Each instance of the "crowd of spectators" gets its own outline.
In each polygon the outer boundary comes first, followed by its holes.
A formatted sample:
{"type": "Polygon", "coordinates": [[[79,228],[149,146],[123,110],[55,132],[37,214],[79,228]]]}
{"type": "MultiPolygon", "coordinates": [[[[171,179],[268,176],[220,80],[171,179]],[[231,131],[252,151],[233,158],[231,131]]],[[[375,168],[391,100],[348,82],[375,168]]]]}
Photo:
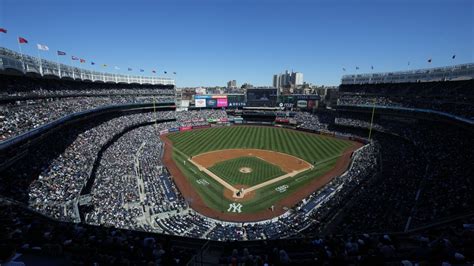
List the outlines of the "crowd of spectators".
{"type": "Polygon", "coordinates": [[[96,83],[91,83],[62,80],[53,80],[2,75],[0,81],[0,141],[10,138],[70,114],[103,106],[134,103],[151,103],[174,102],[174,87],[163,86],[96,83]]]}
{"type": "MultiPolygon", "coordinates": [[[[443,145],[432,145],[451,131],[443,131],[444,135],[433,133],[427,135],[426,131],[440,132],[421,127],[399,127],[393,123],[374,121],[374,132],[397,132],[396,136],[392,134],[375,134],[373,143],[360,150],[354,157],[352,168],[344,175],[336,178],[322,190],[317,191],[301,202],[285,215],[272,221],[243,224],[222,223],[188,211],[186,203],[176,188],[161,161],[163,146],[158,136],[160,130],[174,127],[207,124],[207,119],[225,119],[226,113],[220,110],[202,110],[198,111],[166,112],[130,115],[112,119],[79,134],[63,153],[51,162],[31,185],[29,192],[29,203],[31,207],[52,217],[63,220],[76,220],[78,214],[73,207],[90,176],[94,162],[98,159],[95,181],[91,191],[93,210],[86,215],[87,223],[148,231],[159,231],[186,236],[222,240],[228,239],[237,240],[272,239],[297,235],[306,228],[315,233],[325,229],[335,211],[344,207],[350,202],[338,228],[342,232],[377,232],[381,230],[402,231],[407,225],[407,220],[411,218],[411,226],[419,226],[435,219],[439,219],[462,213],[472,196],[468,188],[472,187],[469,178],[457,177],[440,182],[439,178],[456,165],[459,173],[466,173],[466,166],[455,152],[470,147],[469,138],[461,138],[460,145],[447,150],[443,145]],[[124,131],[127,127],[156,119],[177,119],[177,121],[145,126],[128,131],[115,140],[102,154],[101,158],[96,159],[100,149],[116,135],[124,131]],[[431,167],[430,176],[427,176],[427,167],[431,167]],[[435,211],[428,206],[440,206],[435,211]],[[429,159],[438,163],[428,165],[429,159]],[[445,190],[444,194],[433,194],[445,190]],[[455,157],[459,163],[452,163],[455,157]]],[[[297,113],[295,119],[302,122],[304,129],[346,132],[356,135],[364,135],[357,131],[334,129],[329,125],[321,122],[318,114],[297,113]]],[[[334,124],[366,129],[369,124],[366,117],[347,115],[336,117],[334,124]]]]}
{"type": "MultiPolygon", "coordinates": [[[[153,114],[150,113],[146,114],[139,114],[124,116],[112,119],[79,134],[75,139],[59,156],[48,163],[42,170],[39,176],[31,183],[29,191],[29,202],[30,206],[50,216],[60,219],[77,218],[68,216],[75,214],[70,210],[65,209],[64,204],[67,202],[77,198],[85,185],[91,173],[93,164],[102,146],[106,144],[113,135],[122,131],[129,126],[149,121],[153,118],[153,114]]],[[[172,112],[164,112],[160,115],[164,117],[172,117],[172,112]]]]}
{"type": "Polygon", "coordinates": [[[324,123],[320,121],[320,117],[318,115],[314,115],[306,112],[297,112],[294,118],[298,124],[298,127],[306,129],[315,130],[322,130],[327,129],[327,123],[324,123]]]}
{"type": "Polygon", "coordinates": [[[66,221],[80,221],[80,213],[75,207],[90,178],[94,174],[94,180],[90,193],[92,210],[85,212],[85,221],[90,224],[111,226],[121,228],[150,231],[162,230],[153,222],[155,218],[173,214],[187,208],[187,204],[175,186],[161,159],[163,152],[163,144],[158,136],[161,130],[183,126],[208,125],[207,119],[221,119],[226,117],[225,111],[217,110],[200,110],[202,111],[163,112],[128,115],[114,118],[80,133],[62,153],[47,164],[29,186],[28,193],[28,201],[30,207],[53,218],[66,221]],[[154,123],[128,130],[128,128],[155,120],[156,119],[176,119],[176,122],[154,123]],[[94,169],[96,162],[98,166],[94,169]]]}
{"type": "Polygon", "coordinates": [[[209,262],[208,254],[219,257],[215,264],[226,265],[275,265],[294,264],[329,265],[336,264],[379,265],[385,263],[408,265],[424,264],[467,265],[473,262],[474,246],[474,219],[469,217],[442,225],[407,233],[392,234],[388,233],[374,234],[370,233],[350,234],[327,234],[308,237],[260,241],[211,243],[210,247],[202,251],[203,243],[192,239],[176,240],[166,236],[114,228],[62,223],[48,219],[16,205],[0,200],[0,213],[2,217],[2,227],[0,231],[0,263],[12,262],[29,264],[29,262],[48,264],[113,264],[186,265],[195,255],[209,262]]]}
{"type": "Polygon", "coordinates": [[[0,264],[5,265],[127,265],[186,265],[197,252],[201,244],[188,242],[188,245],[176,245],[174,241],[161,235],[151,234],[142,232],[120,229],[112,227],[102,227],[80,224],[66,223],[55,221],[6,201],[0,198],[0,215],[2,219],[2,226],[0,230],[0,264]]]}
{"type": "Polygon", "coordinates": [[[473,102],[474,98],[474,94],[471,88],[474,86],[474,80],[465,80],[461,81],[432,82],[410,83],[371,84],[355,85],[340,85],[340,96],[338,100],[338,105],[371,105],[394,107],[402,107],[415,108],[439,111],[458,116],[470,119],[474,119],[474,107],[473,102]]]}
{"type": "MultiPolygon", "coordinates": [[[[373,120],[373,137],[382,144],[381,154],[382,162],[382,175],[371,184],[366,186],[359,190],[353,207],[348,208],[347,212],[349,222],[340,227],[348,232],[386,229],[384,230],[400,231],[421,226],[465,214],[474,207],[473,188],[471,177],[474,173],[474,167],[469,162],[473,160],[474,138],[473,133],[460,126],[438,122],[429,122],[406,118],[402,120],[390,120],[386,118],[373,120]],[[370,221],[370,225],[357,219],[366,216],[370,221]],[[387,210],[386,206],[392,206],[387,210]]],[[[343,113],[336,120],[336,124],[353,128],[362,128],[361,134],[366,135],[370,126],[370,116],[361,114],[351,114],[343,113]]]]}
{"type": "Polygon", "coordinates": [[[286,239],[278,241],[267,241],[240,243],[242,244],[230,243],[224,244],[224,252],[220,259],[220,264],[235,265],[290,265],[294,264],[303,265],[429,265],[470,265],[474,259],[474,231],[473,226],[474,218],[471,217],[444,225],[409,233],[399,233],[395,234],[383,233],[326,234],[311,237],[286,239]]]}
{"type": "Polygon", "coordinates": [[[208,125],[208,119],[217,120],[227,118],[227,113],[222,110],[208,110],[205,109],[201,110],[192,110],[184,112],[176,112],[176,119],[178,123],[179,121],[179,126],[195,126],[208,125]]]}
{"type": "Polygon", "coordinates": [[[61,99],[42,99],[36,100],[18,101],[12,104],[0,105],[0,141],[7,139],[43,125],[60,118],[66,115],[99,107],[111,105],[136,103],[171,102],[174,100],[170,97],[133,96],[119,96],[97,97],[77,97],[61,99]]]}
{"type": "MultiPolygon", "coordinates": [[[[133,232],[114,228],[129,229],[216,240],[267,240],[305,236],[311,239],[297,239],[282,246],[271,244],[263,250],[241,249],[232,248],[222,256],[221,263],[258,265],[291,263],[302,258],[311,260],[314,264],[337,263],[376,264],[387,259],[409,265],[428,257],[451,263],[465,263],[473,260],[473,221],[469,214],[474,208],[474,186],[472,179],[474,168],[470,162],[474,161],[474,137],[472,132],[455,124],[423,121],[413,118],[395,119],[375,117],[372,128],[372,140],[354,154],[351,166],[343,175],[336,177],[327,185],[301,201],[282,216],[263,222],[238,224],[222,222],[205,217],[189,209],[186,202],[177,189],[162,162],[163,144],[158,136],[161,130],[183,126],[209,125],[207,119],[226,119],[226,112],[221,110],[143,113],[121,116],[107,120],[78,133],[65,148],[52,160],[42,164],[38,176],[31,176],[26,169],[8,188],[31,179],[27,192],[28,206],[34,210],[60,221],[81,221],[76,206],[92,175],[94,179],[90,192],[92,209],[85,212],[85,222],[94,225],[105,225],[107,229],[50,222],[36,215],[20,214],[14,208],[2,209],[18,218],[8,221],[3,239],[8,239],[17,248],[30,250],[39,245],[44,251],[61,253],[66,250],[77,255],[82,251],[95,252],[86,262],[122,263],[144,261],[157,263],[176,262],[189,257],[189,253],[161,247],[152,237],[145,239],[133,232]],[[434,233],[430,231],[399,236],[400,232],[430,226],[452,220],[456,221],[467,215],[466,226],[449,228],[434,233]],[[177,119],[173,122],[144,124],[157,119],[177,119]],[[130,256],[119,255],[116,248],[129,252],[130,256]],[[299,244],[300,250],[292,249],[291,243],[299,244]],[[337,236],[328,233],[337,232],[337,236]]],[[[2,125],[0,138],[6,138],[38,126],[69,113],[92,108],[97,106],[138,101],[167,101],[170,96],[157,97],[145,95],[152,92],[145,88],[136,95],[125,95],[128,89],[116,89],[105,90],[109,97],[81,97],[58,98],[54,100],[37,99],[0,106],[9,113],[0,117],[2,125]]],[[[397,85],[352,85],[343,88],[339,104],[374,104],[389,106],[420,106],[431,95],[444,96],[447,86],[458,92],[456,106],[463,103],[473,95],[465,89],[471,82],[462,81],[449,83],[413,84],[408,88],[397,85]],[[401,92],[408,94],[401,101],[401,92]]],[[[327,113],[311,114],[298,111],[294,118],[302,129],[366,137],[371,123],[369,114],[327,113]]],[[[29,91],[34,95],[69,94],[63,90],[35,88],[29,91]]],[[[459,113],[467,117],[473,117],[468,108],[459,113]]],[[[425,107],[441,111],[433,100],[434,105],[425,107]]]]}
{"type": "MultiPolygon", "coordinates": [[[[354,156],[352,167],[342,176],[334,178],[330,184],[306,198],[285,215],[274,220],[260,223],[234,224],[230,223],[224,224],[188,211],[186,203],[176,188],[161,161],[163,146],[158,136],[160,130],[192,124],[199,125],[209,118],[225,118],[225,111],[206,111],[164,112],[126,116],[113,119],[80,134],[72,144],[46,168],[30,187],[30,206],[50,216],[60,219],[73,220],[76,214],[68,204],[76,199],[89,178],[93,164],[100,149],[115,135],[123,131],[128,126],[156,119],[158,113],[161,119],[177,118],[178,121],[140,127],[127,132],[114,141],[102,154],[91,194],[94,209],[85,216],[88,223],[150,231],[155,230],[180,235],[221,240],[229,239],[236,240],[271,239],[296,235],[302,230],[309,227],[313,232],[321,232],[336,210],[345,206],[349,199],[353,198],[340,225],[341,232],[377,232],[381,230],[403,231],[410,216],[414,227],[433,220],[461,213],[468,205],[471,184],[468,178],[452,178],[453,182],[465,180],[462,186],[446,186],[446,192],[436,197],[432,194],[444,188],[435,186],[439,183],[430,184],[437,176],[426,177],[427,159],[419,151],[433,148],[421,129],[417,131],[405,129],[400,135],[406,134],[405,138],[388,134],[375,134],[373,143],[359,150],[354,156]],[[428,215],[429,205],[444,207],[428,215]],[[425,137],[423,142],[413,140],[416,133],[425,137]],[[451,201],[452,208],[446,208],[444,203],[451,201]],[[419,202],[415,202],[416,194],[420,190],[419,202]],[[452,210],[459,204],[458,213],[452,210]],[[422,186],[435,189],[421,190],[422,186]]],[[[360,117],[336,117],[336,124],[367,128],[368,122],[360,117]]],[[[376,121],[374,131],[395,132],[396,126],[376,121]]],[[[432,167],[453,167],[447,157],[438,156],[439,163],[432,167]]],[[[317,123],[307,123],[305,129],[320,130],[327,127],[317,123]]],[[[298,117],[306,117],[310,120],[308,115],[297,114],[298,117]]],[[[468,143],[461,143],[464,147],[469,147],[468,143]]],[[[437,153],[446,151],[441,147],[437,153]]],[[[457,146],[451,152],[461,148],[457,146]]],[[[429,154],[437,154],[430,150],[429,154]]]]}
{"type": "Polygon", "coordinates": [[[159,86],[131,84],[101,83],[91,83],[74,81],[70,80],[66,80],[34,78],[29,78],[18,76],[10,76],[2,75],[1,83],[2,89],[0,92],[0,96],[4,99],[12,98],[17,99],[55,98],[62,98],[84,96],[94,96],[133,95],[140,95],[144,96],[151,95],[161,95],[174,96],[174,92],[173,87],[167,86],[159,86]]]}
{"type": "Polygon", "coordinates": [[[158,132],[164,129],[177,126],[175,122],[168,122],[136,128],[126,133],[105,150],[102,157],[95,177],[95,181],[91,192],[94,208],[93,212],[87,214],[87,223],[135,229],[144,229],[139,221],[144,215],[151,216],[156,214],[185,208],[186,204],[182,198],[177,196],[178,192],[161,160],[161,156],[163,152],[163,145],[159,138],[158,132]]]}

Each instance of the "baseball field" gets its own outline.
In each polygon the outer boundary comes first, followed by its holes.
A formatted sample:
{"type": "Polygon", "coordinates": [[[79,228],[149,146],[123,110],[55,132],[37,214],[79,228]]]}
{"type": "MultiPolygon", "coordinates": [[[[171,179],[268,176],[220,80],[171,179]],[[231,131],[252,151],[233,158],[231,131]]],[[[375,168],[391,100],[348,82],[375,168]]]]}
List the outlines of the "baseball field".
{"type": "Polygon", "coordinates": [[[250,221],[266,219],[279,215],[296,204],[300,200],[327,183],[335,176],[344,172],[349,164],[351,152],[361,146],[359,143],[330,137],[287,129],[272,127],[246,126],[233,126],[203,129],[173,133],[162,136],[165,146],[164,162],[170,171],[179,189],[192,208],[206,215],[219,219],[233,221],[250,221]]]}

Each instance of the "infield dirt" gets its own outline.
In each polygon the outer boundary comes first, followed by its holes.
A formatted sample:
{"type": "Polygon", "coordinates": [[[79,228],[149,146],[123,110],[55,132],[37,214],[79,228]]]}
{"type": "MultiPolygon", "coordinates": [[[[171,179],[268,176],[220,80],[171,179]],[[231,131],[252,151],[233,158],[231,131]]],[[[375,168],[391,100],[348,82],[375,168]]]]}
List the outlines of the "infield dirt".
{"type": "Polygon", "coordinates": [[[267,162],[277,166],[281,168],[283,172],[289,173],[293,171],[298,171],[309,167],[312,165],[307,162],[297,157],[282,153],[273,151],[256,149],[226,149],[224,150],[220,150],[203,153],[193,157],[192,160],[203,166],[207,168],[211,167],[217,163],[224,161],[230,160],[236,158],[249,156],[250,157],[256,157],[267,162]]]}

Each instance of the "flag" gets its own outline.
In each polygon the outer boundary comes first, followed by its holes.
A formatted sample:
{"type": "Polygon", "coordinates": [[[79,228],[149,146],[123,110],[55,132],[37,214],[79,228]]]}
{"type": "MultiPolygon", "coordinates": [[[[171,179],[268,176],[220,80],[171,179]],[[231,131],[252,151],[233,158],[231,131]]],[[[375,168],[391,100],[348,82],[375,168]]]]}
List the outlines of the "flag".
{"type": "Polygon", "coordinates": [[[454,55],[453,54],[452,59],[455,59],[456,55],[454,55]]]}
{"type": "Polygon", "coordinates": [[[79,58],[75,56],[72,56],[71,59],[74,60],[79,60],[79,58]]]}
{"type": "Polygon", "coordinates": [[[154,70],[152,70],[152,73],[156,73],[156,71],[154,70]]]}
{"type": "Polygon", "coordinates": [[[91,62],[91,65],[95,65],[95,62],[91,62]]]}
{"type": "Polygon", "coordinates": [[[167,71],[164,71],[164,74],[167,74],[167,71]]]}
{"type": "Polygon", "coordinates": [[[131,69],[129,66],[128,71],[132,71],[132,67],[131,69]]]}
{"type": "Polygon", "coordinates": [[[356,70],[359,70],[359,67],[356,67],[356,70]]]}
{"type": "Polygon", "coordinates": [[[432,61],[431,57],[429,60],[428,58],[428,63],[431,63],[432,61]]]}
{"type": "Polygon", "coordinates": [[[66,53],[62,51],[59,51],[58,49],[57,54],[57,55],[62,56],[66,55],[66,53]]]}
{"type": "Polygon", "coordinates": [[[4,28],[0,28],[0,32],[5,33],[7,33],[7,30],[4,28]]]}
{"type": "Polygon", "coordinates": [[[37,44],[37,49],[40,50],[45,51],[49,51],[49,47],[45,45],[39,44],[37,44]]]}
{"type": "Polygon", "coordinates": [[[346,71],[346,69],[344,68],[341,69],[344,71],[346,71]]]}
{"type": "Polygon", "coordinates": [[[107,67],[107,64],[104,64],[101,66],[106,67],[107,67]]]}
{"type": "Polygon", "coordinates": [[[173,74],[176,74],[176,72],[173,72],[173,74]]]}
{"type": "Polygon", "coordinates": [[[374,68],[372,65],[371,67],[372,71],[374,68]]]}
{"type": "Polygon", "coordinates": [[[18,37],[18,41],[20,44],[24,44],[22,43],[27,44],[28,42],[25,38],[19,37],[18,37]]]}
{"type": "Polygon", "coordinates": [[[80,58],[80,63],[85,63],[86,61],[87,60],[81,59],[80,58]]]}
{"type": "Polygon", "coordinates": [[[144,70],[142,69],[140,69],[140,72],[144,72],[144,70]]]}

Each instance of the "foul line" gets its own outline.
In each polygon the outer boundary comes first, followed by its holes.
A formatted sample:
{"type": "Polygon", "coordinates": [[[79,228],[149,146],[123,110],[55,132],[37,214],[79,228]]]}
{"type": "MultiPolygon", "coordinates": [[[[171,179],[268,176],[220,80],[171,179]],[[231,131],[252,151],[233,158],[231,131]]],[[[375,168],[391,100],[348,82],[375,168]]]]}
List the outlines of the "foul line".
{"type": "Polygon", "coordinates": [[[192,163],[194,165],[201,171],[205,173],[210,176],[225,187],[233,192],[233,193],[235,196],[238,191],[239,193],[239,190],[235,188],[224,180],[219,177],[207,169],[191,159],[188,159],[188,161],[192,163]]]}
{"type": "Polygon", "coordinates": [[[314,166],[310,166],[300,170],[295,170],[291,172],[273,179],[266,181],[251,187],[244,190],[244,194],[261,188],[267,186],[285,179],[291,177],[293,177],[303,172],[314,168],[314,166]]]}

